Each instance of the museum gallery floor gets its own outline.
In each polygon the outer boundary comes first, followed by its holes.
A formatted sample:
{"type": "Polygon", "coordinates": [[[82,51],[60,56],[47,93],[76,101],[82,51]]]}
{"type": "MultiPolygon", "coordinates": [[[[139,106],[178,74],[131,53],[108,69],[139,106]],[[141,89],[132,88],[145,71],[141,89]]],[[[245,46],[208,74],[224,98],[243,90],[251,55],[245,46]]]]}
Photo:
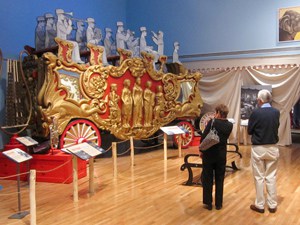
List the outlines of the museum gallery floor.
{"type": "MultiPolygon", "coordinates": [[[[163,155],[163,149],[146,152],[135,156],[135,164],[133,169],[130,164],[130,156],[123,156],[118,158],[118,174],[115,180],[113,174],[112,158],[99,158],[94,162],[95,170],[94,176],[95,180],[95,195],[88,194],[89,186],[88,176],[79,179],[79,202],[73,202],[73,188],[72,183],[68,184],[37,182],[36,187],[37,211],[37,225],[87,225],[110,224],[114,225],[169,224],[175,225],[208,224],[242,224],[246,225],[259,224],[269,225],[274,224],[300,224],[299,210],[300,206],[300,182],[299,178],[300,166],[300,142],[287,147],[280,147],[280,159],[278,175],[278,193],[279,203],[278,210],[275,214],[271,214],[267,211],[261,215],[248,209],[254,198],[255,193],[249,160],[251,146],[240,146],[240,151],[244,156],[237,164],[241,170],[234,172],[228,172],[225,179],[224,205],[222,210],[207,211],[202,204],[202,186],[187,186],[183,185],[187,178],[187,171],[181,171],[180,167],[183,162],[183,157],[179,158],[177,150],[168,150],[168,158],[166,164],[163,155]]],[[[22,219],[8,219],[8,217],[17,212],[18,208],[16,180],[0,180],[0,184],[3,188],[0,192],[0,224],[8,224],[19,225],[30,224],[30,214],[22,219]]],[[[21,181],[22,210],[29,210],[29,199],[28,182],[21,181]]],[[[189,153],[197,151],[197,147],[193,147],[183,150],[183,156],[189,153]]]]}

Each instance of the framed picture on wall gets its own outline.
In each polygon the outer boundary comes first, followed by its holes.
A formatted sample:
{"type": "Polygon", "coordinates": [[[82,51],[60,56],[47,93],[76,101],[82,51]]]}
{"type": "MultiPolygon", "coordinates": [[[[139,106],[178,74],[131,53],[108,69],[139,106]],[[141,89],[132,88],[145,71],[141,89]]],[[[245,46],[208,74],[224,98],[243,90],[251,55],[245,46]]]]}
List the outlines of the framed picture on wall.
{"type": "Polygon", "coordinates": [[[272,86],[270,85],[246,85],[241,87],[241,118],[242,120],[246,120],[249,119],[250,115],[252,112],[257,106],[257,95],[260,90],[265,89],[266,89],[272,93],[272,86]]]}
{"type": "Polygon", "coordinates": [[[300,6],[296,6],[298,7],[283,8],[279,9],[278,22],[278,41],[280,42],[293,41],[300,41],[300,6]]]}

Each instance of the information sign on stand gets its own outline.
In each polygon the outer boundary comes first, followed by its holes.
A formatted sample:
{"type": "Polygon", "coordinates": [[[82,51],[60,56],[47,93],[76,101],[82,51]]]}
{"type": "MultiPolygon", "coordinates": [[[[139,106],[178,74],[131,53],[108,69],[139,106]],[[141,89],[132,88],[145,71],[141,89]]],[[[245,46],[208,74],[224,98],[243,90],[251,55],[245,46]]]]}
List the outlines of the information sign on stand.
{"type": "Polygon", "coordinates": [[[94,174],[94,162],[93,158],[96,156],[101,154],[105,152],[105,150],[97,145],[93,142],[84,142],[79,144],[68,147],[64,149],[62,149],[62,151],[73,154],[73,190],[73,198],[74,202],[78,202],[78,185],[77,164],[77,157],[83,160],[89,160],[89,190],[92,195],[94,192],[94,184],[93,180],[94,174]]]}
{"type": "Polygon", "coordinates": [[[178,135],[179,142],[178,145],[179,157],[181,157],[181,134],[183,134],[186,132],[183,130],[178,126],[167,126],[165,127],[160,127],[160,128],[164,133],[164,159],[166,162],[167,158],[167,135],[178,135]]]}
{"type": "Polygon", "coordinates": [[[15,162],[17,165],[17,181],[18,199],[18,213],[14,214],[8,218],[11,219],[21,219],[30,213],[27,211],[21,211],[21,201],[20,182],[20,163],[27,161],[33,158],[32,157],[32,156],[22,150],[18,148],[17,148],[1,152],[11,160],[15,162]]]}
{"type": "Polygon", "coordinates": [[[27,161],[33,158],[32,157],[32,156],[22,150],[18,148],[14,148],[16,149],[7,150],[2,152],[3,154],[4,155],[13,161],[17,163],[19,163],[27,161]]]}
{"type": "Polygon", "coordinates": [[[26,137],[17,137],[16,140],[17,140],[24,145],[28,147],[31,146],[37,145],[39,143],[30,137],[28,136],[24,136],[26,137]]]}
{"type": "Polygon", "coordinates": [[[101,154],[105,152],[105,150],[97,145],[93,142],[85,142],[69,147],[62,149],[62,151],[71,153],[83,160],[87,160],[91,158],[101,154]]]}
{"type": "Polygon", "coordinates": [[[174,135],[183,134],[186,132],[183,130],[178,126],[167,126],[165,127],[160,127],[161,130],[168,135],[174,135]]]}

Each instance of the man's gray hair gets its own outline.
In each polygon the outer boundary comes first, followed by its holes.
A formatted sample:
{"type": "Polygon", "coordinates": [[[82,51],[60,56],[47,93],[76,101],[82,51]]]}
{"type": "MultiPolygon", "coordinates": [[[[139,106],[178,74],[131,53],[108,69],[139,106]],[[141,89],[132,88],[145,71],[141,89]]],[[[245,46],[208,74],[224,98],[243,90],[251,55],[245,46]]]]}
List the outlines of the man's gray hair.
{"type": "Polygon", "coordinates": [[[265,89],[262,90],[261,89],[258,93],[258,99],[259,99],[264,103],[270,103],[272,100],[272,94],[270,93],[271,92],[265,89]]]}

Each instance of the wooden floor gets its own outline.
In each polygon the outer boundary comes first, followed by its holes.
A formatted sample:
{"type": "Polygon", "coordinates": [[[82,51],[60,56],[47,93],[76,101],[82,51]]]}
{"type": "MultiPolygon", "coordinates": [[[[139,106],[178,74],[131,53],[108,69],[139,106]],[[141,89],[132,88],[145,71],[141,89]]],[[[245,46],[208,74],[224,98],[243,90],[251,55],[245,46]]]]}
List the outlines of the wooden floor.
{"type": "MultiPolygon", "coordinates": [[[[181,171],[180,167],[183,162],[183,158],[179,158],[177,150],[168,150],[168,156],[167,165],[164,164],[162,149],[135,155],[135,167],[131,169],[129,156],[118,158],[118,177],[114,181],[113,176],[112,158],[106,158],[95,159],[95,187],[96,193],[91,197],[88,192],[88,177],[79,180],[79,201],[74,204],[72,195],[73,189],[72,184],[37,183],[36,189],[37,207],[37,225],[96,225],[100,224],[111,225],[143,225],[152,224],[163,225],[167,224],[174,225],[218,224],[222,225],[231,224],[251,225],[255,224],[274,225],[286,224],[296,225],[300,223],[300,142],[289,147],[280,147],[281,154],[278,175],[278,192],[279,204],[277,214],[271,214],[267,211],[263,214],[253,212],[248,208],[254,199],[255,193],[253,181],[249,164],[250,146],[239,146],[243,157],[238,164],[241,170],[233,173],[228,173],[225,179],[224,204],[222,210],[218,211],[214,209],[210,212],[203,208],[202,201],[202,187],[194,187],[181,185],[187,178],[187,171],[181,171]]],[[[8,217],[16,213],[18,209],[16,190],[16,181],[0,180],[0,185],[4,186],[0,193],[0,224],[8,224],[19,225],[30,224],[30,214],[22,219],[8,219],[8,217]]],[[[27,183],[22,181],[22,210],[29,210],[29,192],[27,183]]],[[[194,147],[183,151],[183,155],[196,150],[194,147]]]]}

